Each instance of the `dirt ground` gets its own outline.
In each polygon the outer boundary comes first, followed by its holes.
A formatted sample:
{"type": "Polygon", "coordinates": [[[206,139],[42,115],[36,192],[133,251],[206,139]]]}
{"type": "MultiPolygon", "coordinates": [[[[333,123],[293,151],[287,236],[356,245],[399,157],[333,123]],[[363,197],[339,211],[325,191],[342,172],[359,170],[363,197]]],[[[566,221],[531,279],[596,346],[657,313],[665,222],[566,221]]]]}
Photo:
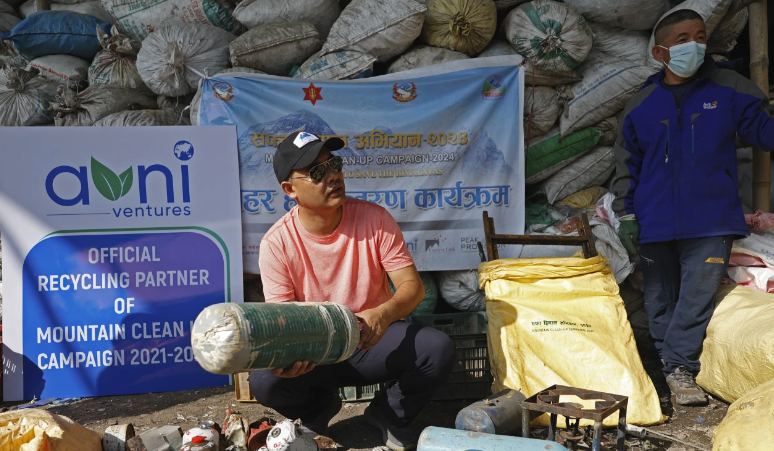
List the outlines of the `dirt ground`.
{"type": "MultiPolygon", "coordinates": [[[[235,400],[232,386],[186,391],[80,399],[66,404],[46,406],[49,411],[66,416],[91,429],[102,433],[109,425],[132,423],[139,433],[154,427],[172,424],[186,429],[194,426],[201,420],[212,420],[222,424],[226,407],[241,411],[251,419],[267,416],[281,419],[277,413],[256,403],[239,403],[235,400]]],[[[709,406],[697,408],[678,407],[666,424],[649,428],[654,432],[644,439],[627,436],[627,449],[634,451],[674,451],[711,450],[711,433],[725,415],[728,405],[713,399],[709,406]]],[[[345,450],[358,451],[370,451],[383,445],[380,434],[363,419],[362,414],[368,403],[347,403],[333,421],[330,428],[330,434],[345,450]]],[[[418,432],[428,426],[454,427],[454,420],[458,411],[466,406],[469,402],[432,402],[411,426],[418,432]]],[[[615,430],[605,431],[604,450],[615,450],[615,430]]],[[[543,429],[536,429],[534,437],[545,438],[547,431],[543,429]]],[[[19,403],[3,403],[3,410],[19,403]]],[[[670,411],[667,403],[665,410],[670,411]]]]}

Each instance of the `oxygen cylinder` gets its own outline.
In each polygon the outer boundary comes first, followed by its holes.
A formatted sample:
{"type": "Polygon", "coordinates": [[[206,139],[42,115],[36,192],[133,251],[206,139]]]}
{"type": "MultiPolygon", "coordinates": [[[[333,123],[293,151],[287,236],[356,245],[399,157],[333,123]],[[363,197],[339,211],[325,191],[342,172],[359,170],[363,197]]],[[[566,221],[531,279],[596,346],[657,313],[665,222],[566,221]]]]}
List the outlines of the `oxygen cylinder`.
{"type": "Polygon", "coordinates": [[[358,320],[346,306],[332,303],[226,303],[213,305],[203,310],[194,322],[191,337],[194,357],[206,371],[217,374],[230,374],[261,369],[286,368],[298,361],[306,361],[320,365],[338,363],[350,357],[355,351],[360,339],[358,320]]]}
{"type": "Polygon", "coordinates": [[[422,433],[418,442],[417,451],[456,451],[465,450],[488,451],[568,451],[565,447],[555,442],[542,440],[489,434],[434,427],[428,427],[422,433]]]}

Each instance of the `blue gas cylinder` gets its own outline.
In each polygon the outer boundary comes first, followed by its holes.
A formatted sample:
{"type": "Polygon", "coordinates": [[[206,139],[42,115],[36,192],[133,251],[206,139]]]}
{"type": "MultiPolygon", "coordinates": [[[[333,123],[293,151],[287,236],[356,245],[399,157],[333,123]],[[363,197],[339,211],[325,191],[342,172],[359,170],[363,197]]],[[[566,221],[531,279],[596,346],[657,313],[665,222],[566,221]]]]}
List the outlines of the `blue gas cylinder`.
{"type": "Polygon", "coordinates": [[[476,402],[461,410],[456,417],[455,426],[459,430],[504,435],[520,435],[522,424],[522,413],[521,402],[527,398],[519,390],[507,389],[484,399],[476,402]]]}
{"type": "Polygon", "coordinates": [[[416,451],[462,451],[466,450],[487,451],[568,451],[565,447],[555,442],[527,438],[504,436],[436,427],[428,427],[422,432],[416,451]]]}

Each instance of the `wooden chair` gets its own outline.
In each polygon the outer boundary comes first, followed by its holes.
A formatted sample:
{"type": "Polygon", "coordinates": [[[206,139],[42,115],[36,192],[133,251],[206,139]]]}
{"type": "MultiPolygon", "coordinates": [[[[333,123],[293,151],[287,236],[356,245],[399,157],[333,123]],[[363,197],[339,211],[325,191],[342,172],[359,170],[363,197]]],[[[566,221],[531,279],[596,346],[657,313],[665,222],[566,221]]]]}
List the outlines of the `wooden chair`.
{"type": "MultiPolygon", "coordinates": [[[[578,232],[578,236],[522,235],[497,234],[495,231],[494,220],[490,218],[487,211],[483,211],[483,216],[486,246],[486,250],[490,261],[499,259],[499,255],[497,247],[500,244],[542,245],[577,245],[582,247],[585,258],[592,258],[598,255],[595,245],[593,236],[587,215],[583,213],[575,221],[578,232]]],[[[482,244],[478,243],[480,257],[483,263],[487,261],[482,244]]]]}

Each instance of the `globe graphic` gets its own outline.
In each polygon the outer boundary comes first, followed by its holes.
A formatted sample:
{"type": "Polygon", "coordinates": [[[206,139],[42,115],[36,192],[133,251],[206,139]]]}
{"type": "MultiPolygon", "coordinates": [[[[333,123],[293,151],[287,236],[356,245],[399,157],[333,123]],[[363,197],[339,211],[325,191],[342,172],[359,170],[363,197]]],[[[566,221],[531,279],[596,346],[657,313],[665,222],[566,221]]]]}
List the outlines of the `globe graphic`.
{"type": "Polygon", "coordinates": [[[177,158],[182,161],[186,161],[192,158],[194,153],[194,149],[190,142],[184,141],[178,141],[174,147],[174,153],[177,158]]]}

